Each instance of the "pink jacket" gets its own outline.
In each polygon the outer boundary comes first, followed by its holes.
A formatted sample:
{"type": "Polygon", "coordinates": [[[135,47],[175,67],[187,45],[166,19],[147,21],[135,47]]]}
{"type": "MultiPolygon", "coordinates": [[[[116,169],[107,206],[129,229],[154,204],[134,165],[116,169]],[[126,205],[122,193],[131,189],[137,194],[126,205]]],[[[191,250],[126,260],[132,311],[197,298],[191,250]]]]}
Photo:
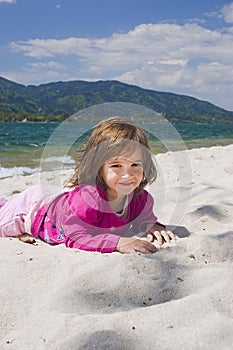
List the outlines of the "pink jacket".
{"type": "Polygon", "coordinates": [[[105,253],[109,253],[114,251],[120,237],[124,236],[129,237],[137,234],[142,236],[145,231],[147,224],[153,224],[157,222],[157,218],[153,213],[153,206],[154,204],[153,197],[145,190],[140,194],[129,202],[125,216],[120,216],[113,212],[105,193],[99,186],[89,185],[85,185],[74,189],[70,192],[66,192],[58,196],[53,200],[39,209],[31,226],[31,232],[35,238],[39,237],[49,243],[54,244],[64,243],[68,247],[76,248],[89,251],[96,251],[105,253]]]}

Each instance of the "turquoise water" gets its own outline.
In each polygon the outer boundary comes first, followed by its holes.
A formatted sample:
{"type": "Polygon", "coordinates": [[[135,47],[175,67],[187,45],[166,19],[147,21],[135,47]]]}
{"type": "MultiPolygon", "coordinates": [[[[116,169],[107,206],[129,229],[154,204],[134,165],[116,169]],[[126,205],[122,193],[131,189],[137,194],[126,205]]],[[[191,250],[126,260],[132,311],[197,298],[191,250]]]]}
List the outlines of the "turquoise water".
{"type": "MultiPolygon", "coordinates": [[[[75,151],[77,147],[77,137],[82,139],[85,131],[90,128],[89,124],[80,122],[76,124],[67,123],[67,131],[65,127],[54,139],[53,136],[59,128],[59,123],[14,123],[2,122],[0,125],[0,178],[11,176],[18,174],[29,174],[39,170],[41,157],[49,163],[59,161],[59,154],[61,154],[63,166],[65,168],[69,168],[74,166],[75,151]],[[44,148],[52,142],[56,152],[43,154],[44,148]],[[66,157],[64,158],[64,149],[66,149],[66,157]]],[[[224,145],[233,143],[233,124],[218,124],[214,125],[200,124],[142,124],[143,127],[152,134],[152,146],[154,152],[165,152],[169,150],[176,150],[188,148],[208,147],[216,145],[224,145]]]]}

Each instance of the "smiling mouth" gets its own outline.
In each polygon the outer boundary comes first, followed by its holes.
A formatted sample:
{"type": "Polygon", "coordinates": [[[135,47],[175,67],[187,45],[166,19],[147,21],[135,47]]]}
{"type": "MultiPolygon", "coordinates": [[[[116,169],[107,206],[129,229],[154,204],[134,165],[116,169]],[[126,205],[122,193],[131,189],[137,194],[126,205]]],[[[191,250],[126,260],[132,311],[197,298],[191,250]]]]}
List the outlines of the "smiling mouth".
{"type": "Polygon", "coordinates": [[[133,186],[133,183],[118,183],[118,185],[127,187],[132,186],[133,186]]]}

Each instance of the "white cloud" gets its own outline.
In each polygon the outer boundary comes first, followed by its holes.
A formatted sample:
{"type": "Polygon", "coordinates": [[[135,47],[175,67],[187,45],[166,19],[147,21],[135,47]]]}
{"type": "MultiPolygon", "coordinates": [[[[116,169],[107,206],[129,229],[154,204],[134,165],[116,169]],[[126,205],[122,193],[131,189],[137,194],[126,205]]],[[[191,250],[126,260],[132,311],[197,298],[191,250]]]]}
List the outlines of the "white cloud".
{"type": "Polygon", "coordinates": [[[45,70],[49,69],[56,70],[65,70],[67,69],[65,65],[61,64],[58,63],[53,61],[48,61],[50,62],[36,62],[30,63],[26,66],[28,66],[28,70],[32,70],[36,72],[39,70],[45,69],[45,70]]]}
{"type": "Polygon", "coordinates": [[[103,38],[83,38],[73,37],[59,40],[51,39],[31,39],[27,41],[12,42],[10,46],[13,51],[18,53],[22,52],[33,61],[26,69],[36,75],[36,69],[41,76],[41,69],[48,70],[47,78],[52,74],[58,76],[60,70],[60,77],[67,77],[75,79],[83,79],[84,75],[88,80],[99,79],[115,79],[152,89],[187,94],[211,101],[221,106],[224,100],[225,107],[233,110],[233,103],[229,84],[233,84],[233,44],[233,32],[230,27],[224,31],[219,31],[207,29],[200,25],[193,23],[187,23],[183,25],[168,23],[158,24],[140,24],[127,33],[116,33],[109,37],[103,38]],[[51,60],[49,64],[42,61],[48,58],[55,58],[57,62],[51,60]]]}
{"type": "Polygon", "coordinates": [[[225,5],[224,5],[222,9],[221,8],[221,13],[226,23],[233,23],[233,2],[230,3],[225,5]]]}
{"type": "Polygon", "coordinates": [[[16,4],[16,0],[0,0],[0,3],[4,2],[8,4],[16,4]]]}
{"type": "Polygon", "coordinates": [[[19,52],[21,51],[25,53],[25,55],[31,57],[39,59],[46,57],[53,57],[57,55],[85,55],[86,50],[91,44],[90,40],[83,38],[71,38],[65,39],[30,39],[27,41],[12,42],[10,45],[11,49],[15,52],[19,52]]]}
{"type": "MultiPolygon", "coordinates": [[[[43,76],[44,81],[42,82],[49,81],[61,80],[61,76],[63,76],[63,80],[68,80],[69,78],[69,74],[67,71],[67,67],[64,65],[54,61],[50,61],[48,62],[34,62],[28,63],[24,70],[24,74],[26,74],[31,77],[29,78],[34,81],[38,80],[38,76],[43,76]]],[[[41,83],[40,79],[38,82],[41,83]]]]}
{"type": "Polygon", "coordinates": [[[11,72],[5,71],[0,74],[7,79],[20,83],[29,84],[39,84],[59,80],[70,80],[70,74],[66,66],[57,62],[53,61],[48,61],[44,62],[39,61],[35,62],[31,62],[27,63],[25,67],[21,71],[17,72],[11,72]],[[25,79],[26,76],[26,81],[25,79]]]}
{"type": "MultiPolygon", "coordinates": [[[[166,60],[183,62],[194,56],[199,56],[210,57],[213,53],[218,54],[219,44],[223,41],[228,41],[232,39],[218,32],[209,30],[195,24],[186,24],[183,26],[172,24],[144,24],[136,27],[127,34],[114,34],[108,38],[95,39],[77,38],[73,37],[65,39],[31,39],[27,41],[12,42],[10,46],[13,51],[18,52],[22,51],[27,56],[39,59],[49,57],[73,55],[78,57],[88,65],[94,66],[100,70],[108,68],[122,69],[130,63],[137,66],[145,61],[145,59],[155,61],[166,60]],[[211,55],[208,50],[212,50],[211,55]]],[[[221,58],[222,52],[219,56],[221,58]]]]}

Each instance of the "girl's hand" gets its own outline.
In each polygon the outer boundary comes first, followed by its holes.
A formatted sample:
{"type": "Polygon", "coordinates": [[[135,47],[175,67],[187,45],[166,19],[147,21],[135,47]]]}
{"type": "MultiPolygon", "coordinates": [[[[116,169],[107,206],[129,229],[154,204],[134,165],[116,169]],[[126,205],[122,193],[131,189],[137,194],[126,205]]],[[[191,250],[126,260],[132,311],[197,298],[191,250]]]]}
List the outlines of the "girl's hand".
{"type": "Polygon", "coordinates": [[[170,240],[176,240],[177,238],[177,236],[171,231],[166,230],[165,228],[157,224],[154,224],[146,233],[146,235],[149,242],[154,242],[155,238],[157,240],[159,245],[161,245],[166,242],[170,242],[170,240]]]}
{"type": "Polygon", "coordinates": [[[139,252],[145,254],[149,254],[157,252],[158,250],[153,244],[145,240],[143,240],[136,238],[133,237],[131,238],[120,237],[118,243],[116,247],[116,251],[126,254],[130,253],[134,253],[139,252]]]}

